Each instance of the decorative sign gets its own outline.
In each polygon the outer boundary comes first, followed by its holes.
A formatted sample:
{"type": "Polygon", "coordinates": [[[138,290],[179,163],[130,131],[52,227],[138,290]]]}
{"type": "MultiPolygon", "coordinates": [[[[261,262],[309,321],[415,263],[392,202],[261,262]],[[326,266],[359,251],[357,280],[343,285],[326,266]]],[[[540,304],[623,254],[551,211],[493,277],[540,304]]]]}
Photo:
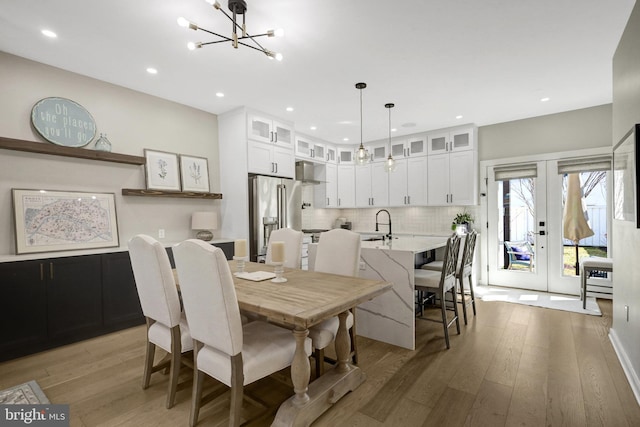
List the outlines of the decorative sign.
{"type": "Polygon", "coordinates": [[[34,127],[40,135],[48,141],[57,145],[72,147],[81,147],[87,145],[96,136],[96,127],[94,119],[88,111],[79,104],[68,99],[56,97],[44,98],[34,105],[31,116],[31,120],[34,127]]]}

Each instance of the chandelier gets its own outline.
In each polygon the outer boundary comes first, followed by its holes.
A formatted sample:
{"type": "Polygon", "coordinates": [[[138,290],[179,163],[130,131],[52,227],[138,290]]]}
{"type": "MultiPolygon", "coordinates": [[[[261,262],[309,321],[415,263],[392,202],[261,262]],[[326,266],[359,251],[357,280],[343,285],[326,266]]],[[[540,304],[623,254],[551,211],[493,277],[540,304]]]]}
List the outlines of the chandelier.
{"type": "Polygon", "coordinates": [[[253,35],[247,33],[245,20],[247,8],[246,0],[228,0],[228,8],[232,13],[231,15],[224,11],[218,0],[204,0],[217,10],[221,11],[232,23],[232,33],[230,37],[202,28],[183,17],[177,18],[178,25],[195,31],[200,30],[219,38],[209,42],[190,42],[187,46],[189,50],[194,50],[207,45],[230,42],[235,49],[240,45],[262,52],[271,59],[282,60],[282,54],[271,51],[262,46],[256,39],[265,36],[270,37],[283,36],[283,29],[273,30],[269,30],[265,33],[253,35]],[[242,16],[242,24],[240,25],[237,21],[238,14],[242,16]],[[238,33],[240,30],[240,37],[238,33]]]}
{"type": "Polygon", "coordinates": [[[363,127],[362,112],[362,89],[367,87],[366,83],[358,83],[354,86],[360,91],[360,145],[356,153],[356,163],[359,165],[365,165],[369,159],[369,153],[367,149],[363,145],[363,135],[362,131],[363,127]]]}

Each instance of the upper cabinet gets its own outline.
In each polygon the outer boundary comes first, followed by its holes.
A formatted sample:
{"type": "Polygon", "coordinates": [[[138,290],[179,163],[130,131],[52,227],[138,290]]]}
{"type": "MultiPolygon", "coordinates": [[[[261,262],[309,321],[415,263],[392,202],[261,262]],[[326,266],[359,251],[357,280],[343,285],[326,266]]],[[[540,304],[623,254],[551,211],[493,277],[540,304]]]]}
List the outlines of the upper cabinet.
{"type": "Polygon", "coordinates": [[[414,135],[407,138],[392,140],[391,147],[391,153],[394,159],[398,159],[410,157],[423,156],[427,154],[427,136],[422,134],[418,135],[414,135]]]}
{"type": "Polygon", "coordinates": [[[447,153],[459,151],[475,150],[475,127],[471,126],[470,127],[460,128],[453,130],[447,130],[440,132],[436,132],[428,134],[428,144],[427,149],[429,155],[447,153]]]}
{"type": "Polygon", "coordinates": [[[325,147],[326,155],[326,159],[327,163],[337,164],[338,160],[337,152],[337,148],[334,146],[326,143],[325,147]]]}
{"type": "Polygon", "coordinates": [[[349,146],[345,146],[337,149],[338,155],[338,163],[345,165],[351,165],[355,164],[355,157],[353,148],[349,146]]]}
{"type": "Polygon", "coordinates": [[[247,113],[247,134],[249,139],[247,149],[247,160],[248,172],[292,178],[295,176],[294,138],[293,127],[277,120],[270,119],[265,116],[252,113],[247,113]]]}
{"type": "Polygon", "coordinates": [[[304,135],[296,134],[296,139],[295,149],[296,157],[305,159],[309,159],[318,162],[326,162],[326,153],[325,144],[322,143],[304,135]]]}
{"type": "Polygon", "coordinates": [[[252,113],[248,113],[248,139],[265,143],[272,143],[276,145],[293,149],[294,137],[293,127],[280,121],[270,119],[264,116],[259,115],[252,113]]]}

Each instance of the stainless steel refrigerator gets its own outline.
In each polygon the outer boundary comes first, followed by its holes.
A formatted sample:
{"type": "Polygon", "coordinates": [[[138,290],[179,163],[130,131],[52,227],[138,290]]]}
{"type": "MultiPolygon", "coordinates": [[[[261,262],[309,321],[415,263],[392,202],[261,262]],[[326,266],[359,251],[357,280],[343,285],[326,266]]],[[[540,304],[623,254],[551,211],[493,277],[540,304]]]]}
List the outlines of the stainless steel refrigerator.
{"type": "Polygon", "coordinates": [[[291,179],[280,178],[258,175],[249,175],[248,186],[249,190],[250,230],[250,260],[256,262],[264,262],[266,255],[267,245],[271,231],[280,228],[290,228],[301,231],[302,215],[302,182],[291,179]]]}

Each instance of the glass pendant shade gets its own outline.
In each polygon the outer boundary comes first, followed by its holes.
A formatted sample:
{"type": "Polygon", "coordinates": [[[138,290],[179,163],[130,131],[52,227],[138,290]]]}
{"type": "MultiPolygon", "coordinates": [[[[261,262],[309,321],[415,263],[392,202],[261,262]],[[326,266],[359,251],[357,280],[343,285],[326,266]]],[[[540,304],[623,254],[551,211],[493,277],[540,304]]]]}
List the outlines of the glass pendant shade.
{"type": "Polygon", "coordinates": [[[358,83],[354,86],[360,91],[360,145],[356,153],[356,163],[359,165],[364,165],[368,162],[370,157],[368,152],[363,145],[363,135],[362,131],[363,127],[362,112],[362,89],[366,88],[366,83],[358,83]]]}
{"type": "Polygon", "coordinates": [[[396,163],[390,153],[385,163],[385,171],[387,172],[391,172],[395,171],[396,167],[396,163]]]}

